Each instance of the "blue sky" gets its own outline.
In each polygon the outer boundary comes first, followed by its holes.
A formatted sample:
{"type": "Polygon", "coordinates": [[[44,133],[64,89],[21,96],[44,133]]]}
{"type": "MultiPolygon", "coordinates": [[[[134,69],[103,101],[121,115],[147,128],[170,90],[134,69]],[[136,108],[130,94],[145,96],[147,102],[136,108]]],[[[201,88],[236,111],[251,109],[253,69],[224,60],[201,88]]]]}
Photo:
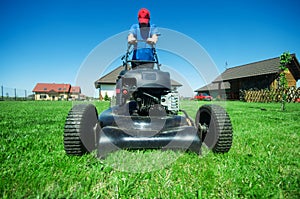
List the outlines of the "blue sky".
{"type": "MultiPolygon", "coordinates": [[[[58,83],[70,83],[74,86],[79,71],[87,57],[97,46],[115,35],[128,30],[132,24],[137,22],[137,13],[140,8],[145,7],[151,11],[151,22],[160,27],[176,31],[185,35],[201,45],[212,59],[220,73],[225,70],[225,65],[227,61],[227,67],[231,67],[280,56],[281,52],[288,51],[295,54],[300,60],[300,16],[299,12],[300,2],[296,0],[246,0],[208,1],[196,0],[188,1],[144,0],[95,1],[89,0],[0,0],[0,84],[6,87],[25,89],[31,91],[37,82],[58,83]]],[[[196,89],[204,85],[206,81],[199,81],[189,77],[192,89],[196,89]]],[[[183,67],[176,64],[175,60],[168,62],[168,56],[164,56],[161,61],[166,61],[168,66],[176,68],[183,67]]],[[[100,77],[101,73],[91,75],[91,82],[95,81],[95,76],[100,77]]],[[[168,38],[162,36],[159,42],[168,38]]],[[[124,52],[127,44],[119,44],[124,46],[124,52]]],[[[173,41],[180,45],[180,41],[173,41]]]]}

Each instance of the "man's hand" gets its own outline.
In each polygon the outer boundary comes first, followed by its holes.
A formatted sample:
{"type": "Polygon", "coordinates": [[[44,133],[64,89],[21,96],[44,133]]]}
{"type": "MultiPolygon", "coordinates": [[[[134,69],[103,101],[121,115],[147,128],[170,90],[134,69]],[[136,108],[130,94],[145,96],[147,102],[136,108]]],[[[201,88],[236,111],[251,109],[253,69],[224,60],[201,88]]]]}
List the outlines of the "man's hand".
{"type": "Polygon", "coordinates": [[[135,39],[128,40],[128,43],[131,44],[136,44],[137,42],[137,40],[136,39],[135,39]]]}
{"type": "Polygon", "coordinates": [[[155,34],[153,35],[152,36],[152,37],[147,39],[147,43],[151,45],[152,45],[156,44],[158,40],[158,36],[155,34]]]}
{"type": "Polygon", "coordinates": [[[148,44],[153,45],[157,42],[152,38],[148,38],[147,41],[148,44]]]}
{"type": "Polygon", "coordinates": [[[134,34],[129,34],[128,37],[128,43],[131,44],[136,44],[137,43],[137,39],[132,35],[134,34]]]}

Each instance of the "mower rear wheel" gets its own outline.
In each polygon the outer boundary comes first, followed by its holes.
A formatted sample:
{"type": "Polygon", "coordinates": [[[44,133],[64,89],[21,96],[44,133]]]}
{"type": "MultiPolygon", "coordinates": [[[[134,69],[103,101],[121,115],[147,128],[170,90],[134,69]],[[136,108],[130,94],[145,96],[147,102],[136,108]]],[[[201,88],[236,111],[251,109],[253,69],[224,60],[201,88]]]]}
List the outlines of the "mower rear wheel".
{"type": "Polygon", "coordinates": [[[229,151],[231,147],[232,143],[233,135],[232,125],[229,116],[223,107],[216,105],[211,104],[207,105],[204,105],[200,107],[197,113],[195,122],[199,130],[199,125],[206,127],[206,131],[202,132],[201,136],[202,138],[202,142],[204,142],[208,148],[212,150],[215,153],[224,153],[229,151]]]}
{"type": "Polygon", "coordinates": [[[97,110],[95,106],[91,104],[79,104],[74,106],[70,111],[66,119],[64,130],[64,148],[67,154],[72,155],[82,155],[90,152],[96,149],[98,140],[99,141],[98,137],[100,133],[100,126],[98,120],[98,115],[97,110]]]}

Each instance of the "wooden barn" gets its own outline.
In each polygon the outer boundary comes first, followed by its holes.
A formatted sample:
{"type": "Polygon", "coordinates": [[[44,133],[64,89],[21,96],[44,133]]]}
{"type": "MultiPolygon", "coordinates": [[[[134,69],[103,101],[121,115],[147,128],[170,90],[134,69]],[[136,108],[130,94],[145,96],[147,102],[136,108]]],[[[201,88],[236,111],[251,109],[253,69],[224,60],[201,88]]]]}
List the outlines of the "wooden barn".
{"type": "MultiPolygon", "coordinates": [[[[248,64],[234,67],[227,69],[210,84],[195,90],[195,92],[201,92],[214,93],[214,95],[217,95],[222,98],[232,99],[234,100],[239,99],[241,90],[253,90],[270,89],[274,89],[278,88],[278,79],[280,71],[279,69],[280,63],[280,57],[279,57],[269,59],[248,64]]],[[[289,87],[296,87],[296,83],[300,78],[300,66],[295,54],[291,54],[292,58],[291,63],[287,67],[286,75],[289,87]]]]}

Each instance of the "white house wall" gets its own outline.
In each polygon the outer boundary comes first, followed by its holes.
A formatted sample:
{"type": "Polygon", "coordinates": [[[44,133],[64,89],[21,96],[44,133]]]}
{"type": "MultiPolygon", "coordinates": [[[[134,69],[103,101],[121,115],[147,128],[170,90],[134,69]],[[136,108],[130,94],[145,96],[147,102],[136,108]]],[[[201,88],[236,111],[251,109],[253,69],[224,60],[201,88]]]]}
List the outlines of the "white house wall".
{"type": "Polygon", "coordinates": [[[115,96],[115,88],[116,88],[115,84],[107,85],[108,84],[104,85],[101,85],[101,96],[104,98],[106,94],[111,98],[111,97],[115,96]]]}
{"type": "Polygon", "coordinates": [[[54,93],[50,94],[46,93],[35,93],[35,100],[45,100],[50,101],[48,100],[52,101],[63,100],[67,100],[68,98],[68,94],[62,93],[64,94],[60,93],[54,93]]]}

